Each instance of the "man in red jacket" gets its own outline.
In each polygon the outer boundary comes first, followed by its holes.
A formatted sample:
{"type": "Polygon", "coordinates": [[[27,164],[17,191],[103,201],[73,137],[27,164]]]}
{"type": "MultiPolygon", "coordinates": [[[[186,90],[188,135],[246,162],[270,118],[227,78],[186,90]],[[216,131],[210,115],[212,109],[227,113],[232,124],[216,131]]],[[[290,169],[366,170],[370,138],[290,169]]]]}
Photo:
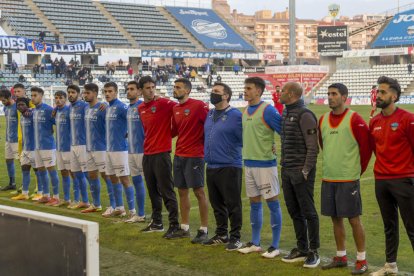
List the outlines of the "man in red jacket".
{"type": "Polygon", "coordinates": [[[380,208],[384,226],[386,245],[386,262],[383,268],[371,275],[376,276],[392,274],[398,274],[397,262],[397,254],[399,242],[399,234],[398,211],[399,210],[414,251],[414,132],[414,114],[408,112],[399,108],[395,104],[399,100],[401,93],[401,88],[397,80],[382,75],[378,80],[378,92],[376,102],[377,107],[382,109],[381,113],[375,116],[370,122],[370,131],[376,159],[374,168],[376,197],[380,208]]]}
{"type": "Polygon", "coordinates": [[[373,87],[372,85],[371,96],[371,104],[372,108],[370,114],[370,119],[372,119],[374,114],[375,113],[377,108],[376,104],[377,92],[377,88],[375,84],[373,87]]]}
{"type": "Polygon", "coordinates": [[[277,85],[276,88],[276,92],[272,93],[272,99],[274,103],[274,106],[280,115],[282,116],[282,111],[283,113],[284,106],[280,101],[280,96],[281,90],[279,85],[277,85]]]}

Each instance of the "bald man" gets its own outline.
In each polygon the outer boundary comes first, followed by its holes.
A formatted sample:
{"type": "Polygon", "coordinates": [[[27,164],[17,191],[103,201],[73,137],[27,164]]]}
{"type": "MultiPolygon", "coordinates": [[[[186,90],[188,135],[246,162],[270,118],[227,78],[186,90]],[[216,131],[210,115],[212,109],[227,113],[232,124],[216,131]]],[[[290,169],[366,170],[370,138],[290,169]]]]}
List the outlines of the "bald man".
{"type": "Polygon", "coordinates": [[[304,106],[304,101],[301,99],[303,90],[299,83],[290,82],[285,84],[281,91],[280,100],[286,106],[286,110],[283,114],[282,121],[281,148],[281,173],[284,196],[288,211],[293,221],[297,242],[297,247],[291,250],[289,254],[282,258],[282,261],[289,263],[304,261],[304,267],[309,268],[314,268],[318,266],[320,262],[317,250],[320,246],[319,235],[319,220],[313,199],[316,166],[318,151],[317,120],[315,114],[304,106]]]}

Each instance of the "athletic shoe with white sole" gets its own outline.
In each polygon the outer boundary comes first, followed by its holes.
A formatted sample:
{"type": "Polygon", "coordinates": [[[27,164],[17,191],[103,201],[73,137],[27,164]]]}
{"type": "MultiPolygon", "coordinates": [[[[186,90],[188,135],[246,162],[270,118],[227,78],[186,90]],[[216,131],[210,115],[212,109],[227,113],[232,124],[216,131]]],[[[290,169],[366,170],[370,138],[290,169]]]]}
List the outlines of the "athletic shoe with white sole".
{"type": "Polygon", "coordinates": [[[296,248],[293,248],[288,255],[284,256],[281,260],[284,262],[289,263],[300,262],[305,261],[308,255],[307,253],[303,252],[296,248]]]}
{"type": "Polygon", "coordinates": [[[106,218],[107,218],[111,217],[112,213],[113,213],[114,209],[112,206],[108,206],[110,207],[107,207],[104,213],[102,213],[102,216],[106,218]]]}
{"type": "Polygon", "coordinates": [[[238,248],[238,252],[242,253],[243,254],[247,254],[255,252],[261,252],[262,250],[262,249],[259,244],[258,246],[253,244],[252,242],[248,242],[243,248],[239,249],[238,248]]]}
{"type": "Polygon", "coordinates": [[[353,275],[360,275],[366,273],[368,270],[368,264],[366,260],[360,260],[362,261],[357,260],[355,264],[355,266],[351,273],[353,275]]]}
{"type": "Polygon", "coordinates": [[[229,240],[227,236],[222,236],[216,235],[211,238],[203,242],[203,245],[208,246],[212,246],[226,244],[230,241],[229,240]]]}
{"type": "Polygon", "coordinates": [[[396,264],[393,265],[389,263],[385,263],[385,265],[379,270],[370,274],[370,276],[378,276],[393,275],[397,275],[398,273],[398,268],[396,264]]]}
{"type": "Polygon", "coordinates": [[[311,250],[313,251],[309,251],[308,254],[307,258],[305,260],[303,267],[308,268],[316,268],[320,263],[320,258],[318,252],[315,250],[311,250]]]}
{"type": "Polygon", "coordinates": [[[158,224],[154,223],[151,219],[151,221],[146,228],[142,229],[141,232],[147,233],[158,232],[162,232],[164,231],[163,224],[158,224]]]}
{"type": "Polygon", "coordinates": [[[132,214],[134,215],[131,215],[123,221],[126,223],[132,223],[145,222],[145,215],[143,216],[139,216],[136,214],[132,214]]]}
{"type": "Polygon", "coordinates": [[[126,212],[124,208],[122,208],[116,207],[112,213],[111,216],[114,217],[124,217],[126,216],[126,212]]]}
{"type": "Polygon", "coordinates": [[[226,251],[233,251],[241,249],[243,245],[240,240],[236,239],[230,239],[230,240],[226,247],[226,251]]]}
{"type": "Polygon", "coordinates": [[[280,255],[280,251],[274,247],[272,246],[270,246],[267,250],[267,251],[262,254],[262,257],[272,259],[270,258],[275,258],[275,257],[280,255]]]}

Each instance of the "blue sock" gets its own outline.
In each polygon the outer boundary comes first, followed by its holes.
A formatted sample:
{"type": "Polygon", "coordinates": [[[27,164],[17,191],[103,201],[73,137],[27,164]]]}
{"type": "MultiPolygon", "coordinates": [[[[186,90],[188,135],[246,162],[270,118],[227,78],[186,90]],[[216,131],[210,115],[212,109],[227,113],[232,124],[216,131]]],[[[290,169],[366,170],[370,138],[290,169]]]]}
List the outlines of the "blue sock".
{"type": "Polygon", "coordinates": [[[63,187],[64,199],[65,201],[69,201],[70,199],[70,177],[68,176],[62,176],[62,183],[63,187]]]}
{"type": "Polygon", "coordinates": [[[79,202],[80,200],[80,188],[79,181],[76,175],[74,175],[73,179],[72,177],[73,186],[74,200],[75,202],[79,202]]]}
{"type": "Polygon", "coordinates": [[[58,196],[59,194],[59,179],[58,174],[56,170],[51,170],[53,171],[48,171],[51,179],[53,190],[53,194],[54,196],[58,196]]]}
{"type": "Polygon", "coordinates": [[[28,170],[22,170],[22,178],[23,178],[22,180],[23,184],[22,191],[24,192],[28,192],[29,188],[30,180],[30,169],[28,170]]]}
{"type": "Polygon", "coordinates": [[[43,192],[43,189],[41,177],[39,173],[39,170],[37,170],[35,171],[36,179],[37,187],[37,191],[39,194],[43,192]]]}
{"type": "Polygon", "coordinates": [[[41,179],[43,190],[43,195],[50,195],[49,186],[49,179],[47,171],[46,170],[44,171],[39,171],[39,174],[41,179]]]}
{"type": "Polygon", "coordinates": [[[14,160],[9,161],[11,162],[6,161],[7,168],[8,174],[8,175],[10,179],[14,184],[15,176],[15,171],[14,160]]]}
{"type": "Polygon", "coordinates": [[[109,177],[106,177],[105,180],[107,188],[108,198],[109,196],[110,206],[113,208],[117,207],[116,206],[114,191],[114,188],[112,183],[109,177]]]}
{"type": "Polygon", "coordinates": [[[120,183],[115,183],[117,184],[113,184],[114,194],[116,206],[117,207],[123,206],[123,199],[122,188],[122,184],[120,183]]]}
{"type": "Polygon", "coordinates": [[[132,177],[133,184],[135,188],[136,198],[136,200],[138,208],[138,216],[144,216],[145,214],[145,209],[144,211],[145,205],[145,200],[146,192],[142,176],[140,175],[132,177]]]}
{"type": "Polygon", "coordinates": [[[260,237],[263,220],[263,211],[262,204],[263,203],[260,202],[256,203],[250,203],[251,207],[250,214],[250,218],[252,230],[252,243],[259,247],[260,243],[260,237]]]}
{"type": "Polygon", "coordinates": [[[80,191],[83,203],[88,203],[89,201],[88,196],[87,185],[85,176],[83,172],[79,171],[80,172],[75,172],[75,176],[77,177],[79,183],[80,191]]]}
{"type": "Polygon", "coordinates": [[[100,200],[100,182],[99,178],[95,179],[90,179],[91,191],[91,192],[93,199],[93,204],[97,207],[99,207],[101,205],[100,200]]]}
{"type": "Polygon", "coordinates": [[[270,220],[272,231],[272,246],[277,249],[279,248],[279,244],[281,232],[282,222],[282,215],[279,201],[275,201],[267,202],[268,207],[270,211],[270,220]]]}
{"type": "Polygon", "coordinates": [[[135,210],[135,204],[134,191],[134,187],[132,186],[127,186],[129,187],[124,187],[125,192],[127,200],[128,207],[129,211],[134,210],[135,210]]]}

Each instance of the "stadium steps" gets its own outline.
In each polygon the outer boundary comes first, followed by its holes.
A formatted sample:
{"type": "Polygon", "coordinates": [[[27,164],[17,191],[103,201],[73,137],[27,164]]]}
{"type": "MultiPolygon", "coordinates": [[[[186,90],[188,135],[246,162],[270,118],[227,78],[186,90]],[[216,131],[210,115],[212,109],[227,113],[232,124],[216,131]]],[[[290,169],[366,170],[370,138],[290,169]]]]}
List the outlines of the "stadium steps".
{"type": "Polygon", "coordinates": [[[185,28],[181,25],[181,23],[176,20],[164,7],[156,6],[157,10],[177,29],[179,30],[179,32],[183,34],[183,36],[189,40],[195,48],[196,49],[192,49],[192,51],[204,51],[205,49],[203,45],[185,28]]]}
{"type": "Polygon", "coordinates": [[[333,74],[331,73],[329,73],[325,75],[317,84],[317,85],[314,86],[314,90],[316,91],[320,91],[319,90],[330,78],[333,74]]]}
{"type": "Polygon", "coordinates": [[[14,31],[10,22],[4,17],[0,18],[0,26],[4,31],[7,35],[13,36],[16,35],[20,35],[15,31],[14,31]]]}
{"type": "Polygon", "coordinates": [[[411,95],[413,95],[414,93],[414,78],[403,92],[402,94],[411,95]]]}
{"type": "Polygon", "coordinates": [[[139,48],[139,45],[132,35],[128,32],[126,30],[116,19],[111,13],[106,10],[103,4],[102,4],[98,1],[94,0],[93,2],[92,0],[93,5],[97,7],[97,8],[103,15],[103,16],[107,18],[111,23],[127,40],[132,46],[132,48],[139,48]]]}
{"type": "Polygon", "coordinates": [[[57,28],[47,17],[33,1],[34,0],[24,0],[24,1],[37,17],[46,27],[50,34],[55,35],[55,34],[59,35],[59,43],[64,45],[65,41],[63,34],[57,29],[57,28]]]}

